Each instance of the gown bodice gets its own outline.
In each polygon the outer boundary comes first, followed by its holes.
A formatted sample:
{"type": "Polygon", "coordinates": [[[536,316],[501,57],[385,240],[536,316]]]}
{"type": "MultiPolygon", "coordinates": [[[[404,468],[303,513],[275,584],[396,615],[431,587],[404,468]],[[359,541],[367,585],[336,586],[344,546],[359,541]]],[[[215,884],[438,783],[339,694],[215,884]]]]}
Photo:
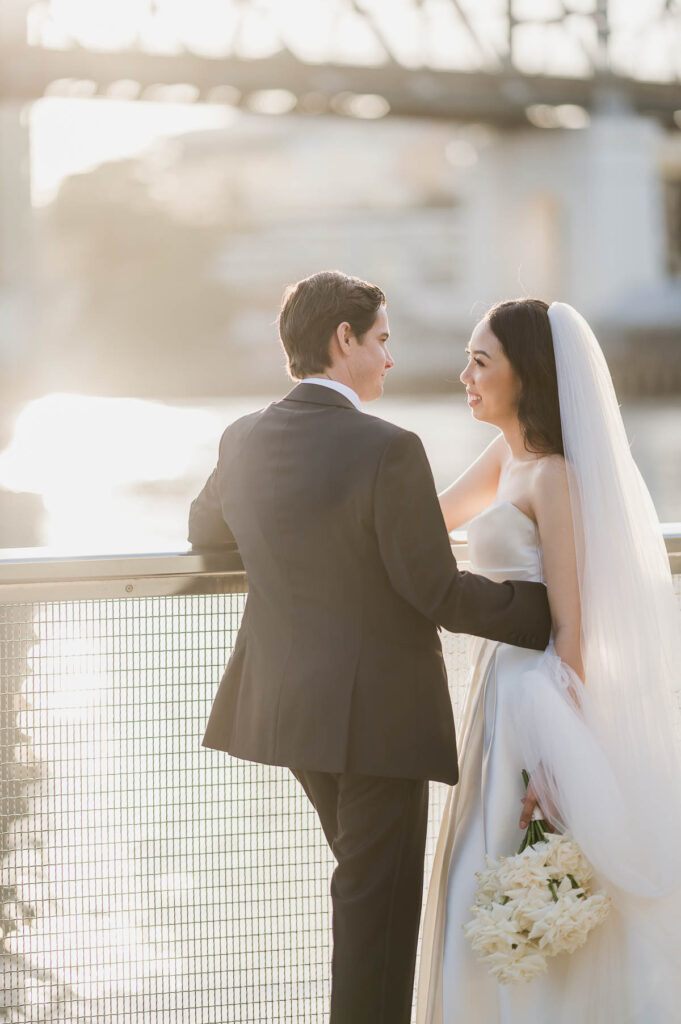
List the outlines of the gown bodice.
{"type": "Polygon", "coordinates": [[[497,582],[514,579],[545,582],[541,549],[537,527],[533,520],[509,501],[496,501],[468,523],[468,548],[472,571],[497,582]]]}

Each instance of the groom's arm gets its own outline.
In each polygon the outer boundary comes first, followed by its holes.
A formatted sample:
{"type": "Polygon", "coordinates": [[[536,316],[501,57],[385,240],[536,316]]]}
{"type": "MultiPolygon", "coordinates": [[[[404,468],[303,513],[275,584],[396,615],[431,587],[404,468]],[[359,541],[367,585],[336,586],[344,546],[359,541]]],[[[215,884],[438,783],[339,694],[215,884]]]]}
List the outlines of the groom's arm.
{"type": "Polygon", "coordinates": [[[236,546],[236,541],[233,534],[222,513],[218,487],[218,469],[216,466],[200,493],[191,504],[189,516],[188,539],[193,548],[212,548],[230,546],[236,546]]]}
{"type": "Polygon", "coordinates": [[[459,570],[452,552],[429,464],[420,439],[414,433],[404,432],[392,439],[383,453],[377,475],[374,499],[375,527],[382,558],[392,584],[401,596],[429,619],[453,632],[468,633],[520,646],[541,650],[545,648],[550,637],[551,621],[546,589],[543,584],[524,581],[493,582],[483,577],[459,570]]]}
{"type": "Polygon", "coordinates": [[[226,430],[220,441],[217,465],[209,477],[201,491],[191,504],[189,516],[188,539],[193,548],[236,547],[236,541],[233,533],[223,515],[219,486],[220,472],[224,467],[224,451],[227,434],[226,430]]]}

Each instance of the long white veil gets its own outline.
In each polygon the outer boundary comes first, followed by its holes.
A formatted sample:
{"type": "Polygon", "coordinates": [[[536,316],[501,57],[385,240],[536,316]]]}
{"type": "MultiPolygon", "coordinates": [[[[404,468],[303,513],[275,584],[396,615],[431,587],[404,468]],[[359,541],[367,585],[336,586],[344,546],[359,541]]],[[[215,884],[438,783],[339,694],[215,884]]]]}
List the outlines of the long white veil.
{"type": "MultiPolygon", "coordinates": [[[[516,708],[516,725],[527,767],[531,770],[540,805],[555,808],[559,826],[572,834],[596,869],[598,881],[612,894],[622,944],[617,959],[631,989],[621,1003],[622,1019],[659,1022],[678,1018],[681,983],[676,972],[681,961],[681,716],[679,686],[681,679],[681,622],[662,534],[652,500],[632,457],[607,365],[591,328],[577,311],[562,302],[549,307],[558,381],[562,431],[576,540],[581,608],[581,638],[585,685],[548,649],[539,670],[525,674],[516,708]]],[[[607,990],[593,974],[588,982],[596,1006],[607,990]]]]}

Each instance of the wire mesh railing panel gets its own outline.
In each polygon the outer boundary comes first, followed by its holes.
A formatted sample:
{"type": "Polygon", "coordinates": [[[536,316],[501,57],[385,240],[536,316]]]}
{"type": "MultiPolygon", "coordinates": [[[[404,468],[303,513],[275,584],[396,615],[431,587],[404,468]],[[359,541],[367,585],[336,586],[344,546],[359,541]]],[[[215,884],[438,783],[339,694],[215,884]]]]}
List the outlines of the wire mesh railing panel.
{"type": "MultiPolygon", "coordinates": [[[[243,592],[0,605],[0,909],[3,934],[0,973],[0,1021],[119,1024],[323,1024],[328,1018],[331,941],[330,880],[334,862],[304,791],[287,770],[242,762],[200,745],[218,682],[234,642],[245,600],[243,592]]],[[[467,677],[467,638],[447,635],[444,644],[457,720],[467,677]]],[[[428,878],[447,787],[432,785],[426,872],[428,878]]]]}

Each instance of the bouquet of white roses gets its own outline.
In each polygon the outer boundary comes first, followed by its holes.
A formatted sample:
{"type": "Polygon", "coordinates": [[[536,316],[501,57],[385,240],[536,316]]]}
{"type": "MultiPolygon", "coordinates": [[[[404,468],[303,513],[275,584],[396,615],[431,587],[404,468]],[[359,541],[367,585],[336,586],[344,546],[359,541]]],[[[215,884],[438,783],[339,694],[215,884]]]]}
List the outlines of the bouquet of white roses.
{"type": "MultiPolygon", "coordinates": [[[[473,908],[473,919],[464,926],[464,932],[481,959],[500,982],[527,981],[546,971],[548,957],[564,952],[571,953],[584,944],[590,931],[606,917],[612,900],[604,893],[591,891],[592,868],[577,845],[569,836],[550,833],[546,821],[532,819],[516,856],[500,857],[497,862],[487,857],[488,869],[477,874],[479,883],[473,908]]],[[[522,772],[525,784],[529,781],[528,773],[522,772]]]]}

